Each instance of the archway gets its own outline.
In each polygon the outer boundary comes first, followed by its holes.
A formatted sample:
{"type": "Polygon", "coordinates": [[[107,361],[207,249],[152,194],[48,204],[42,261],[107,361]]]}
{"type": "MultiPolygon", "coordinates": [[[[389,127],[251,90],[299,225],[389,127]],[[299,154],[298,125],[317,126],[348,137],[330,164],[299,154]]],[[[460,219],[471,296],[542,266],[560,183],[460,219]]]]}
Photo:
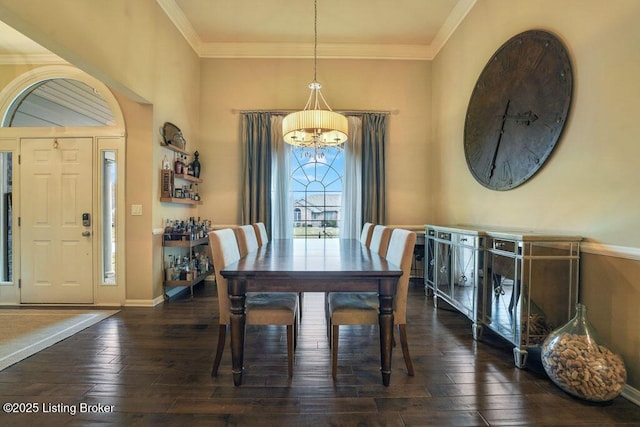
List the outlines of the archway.
{"type": "Polygon", "coordinates": [[[0,92],[0,182],[0,189],[9,194],[5,206],[0,202],[0,250],[6,268],[0,272],[0,303],[45,303],[123,305],[125,296],[124,191],[125,150],[125,128],[123,114],[114,96],[106,86],[75,67],[55,65],[37,68],[17,77],[0,92]]]}

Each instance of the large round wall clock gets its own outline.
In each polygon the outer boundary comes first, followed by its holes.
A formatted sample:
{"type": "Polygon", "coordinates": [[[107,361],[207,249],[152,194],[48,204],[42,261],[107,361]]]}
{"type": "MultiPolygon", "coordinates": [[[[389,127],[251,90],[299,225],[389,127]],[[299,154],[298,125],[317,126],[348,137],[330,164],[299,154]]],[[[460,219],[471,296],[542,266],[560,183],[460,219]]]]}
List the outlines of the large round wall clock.
{"type": "Polygon", "coordinates": [[[532,30],[514,36],[498,49],[485,66],[472,93],[466,115],[464,133],[464,150],[467,163],[471,173],[480,184],[494,190],[508,190],[523,184],[541,168],[554,149],[565,125],[571,101],[573,79],[570,59],[562,42],[554,35],[546,31],[532,30]]]}

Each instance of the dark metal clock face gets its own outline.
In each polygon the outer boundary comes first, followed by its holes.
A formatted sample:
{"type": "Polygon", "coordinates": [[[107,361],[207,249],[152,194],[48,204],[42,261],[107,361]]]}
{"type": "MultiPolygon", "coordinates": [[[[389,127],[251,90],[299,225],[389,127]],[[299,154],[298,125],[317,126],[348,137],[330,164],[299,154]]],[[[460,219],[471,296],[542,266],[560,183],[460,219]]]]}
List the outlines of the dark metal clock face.
{"type": "Polygon", "coordinates": [[[486,187],[496,190],[509,190],[522,184],[530,178],[541,168],[552,152],[561,134],[566,121],[571,101],[572,89],[572,71],[569,57],[561,41],[552,34],[544,31],[532,30],[513,37],[501,46],[485,66],[474,89],[468,106],[464,131],[464,150],[468,167],[477,181],[486,187]]]}

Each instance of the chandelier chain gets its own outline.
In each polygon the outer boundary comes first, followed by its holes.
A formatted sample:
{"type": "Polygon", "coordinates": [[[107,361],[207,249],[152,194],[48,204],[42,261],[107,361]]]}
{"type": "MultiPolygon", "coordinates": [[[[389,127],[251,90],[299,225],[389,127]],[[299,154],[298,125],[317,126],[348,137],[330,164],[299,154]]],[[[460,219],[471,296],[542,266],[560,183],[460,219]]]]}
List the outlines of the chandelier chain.
{"type": "Polygon", "coordinates": [[[317,0],[314,0],[314,82],[317,82],[317,0]]]}
{"type": "Polygon", "coordinates": [[[283,138],[286,143],[299,147],[312,149],[315,157],[321,156],[324,148],[330,146],[339,146],[347,140],[348,124],[347,118],[343,115],[333,111],[324,98],[320,90],[321,85],[317,80],[317,56],[318,34],[317,23],[318,19],[317,0],[314,0],[314,23],[313,82],[309,84],[310,94],[307,102],[303,110],[291,113],[284,117],[282,122],[283,138]],[[327,109],[321,108],[323,103],[327,109]]]}

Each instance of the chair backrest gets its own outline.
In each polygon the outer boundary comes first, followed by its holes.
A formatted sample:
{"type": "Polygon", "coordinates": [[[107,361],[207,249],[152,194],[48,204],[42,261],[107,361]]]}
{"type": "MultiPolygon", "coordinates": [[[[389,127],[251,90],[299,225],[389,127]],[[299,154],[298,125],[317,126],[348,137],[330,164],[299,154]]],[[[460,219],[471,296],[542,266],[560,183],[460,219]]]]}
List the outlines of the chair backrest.
{"type": "Polygon", "coordinates": [[[257,236],[256,231],[253,225],[244,225],[238,227],[234,229],[238,243],[238,247],[240,252],[241,257],[252,251],[257,250],[259,246],[258,240],[257,236]]]}
{"type": "Polygon", "coordinates": [[[416,238],[416,233],[402,229],[394,229],[389,242],[386,258],[388,262],[401,268],[403,273],[398,282],[394,302],[394,313],[395,323],[400,324],[406,324],[406,308],[410,275],[416,238]]]}
{"type": "Polygon", "coordinates": [[[265,224],[262,222],[258,222],[253,224],[254,228],[255,228],[259,246],[265,245],[269,240],[266,229],[265,224]]]}
{"type": "Polygon", "coordinates": [[[235,232],[229,228],[224,229],[215,230],[208,233],[210,250],[212,255],[215,274],[219,305],[219,320],[220,324],[228,325],[230,322],[230,300],[228,294],[228,286],[227,281],[220,273],[226,266],[237,261],[241,258],[236,238],[235,232]]]}
{"type": "Polygon", "coordinates": [[[381,257],[386,257],[387,250],[390,238],[392,233],[392,229],[388,227],[381,225],[374,225],[369,247],[371,250],[377,252],[381,257]]]}
{"type": "Polygon", "coordinates": [[[368,222],[363,225],[363,226],[360,238],[360,242],[365,245],[368,246],[370,245],[371,238],[373,230],[373,224],[368,222]]]}

